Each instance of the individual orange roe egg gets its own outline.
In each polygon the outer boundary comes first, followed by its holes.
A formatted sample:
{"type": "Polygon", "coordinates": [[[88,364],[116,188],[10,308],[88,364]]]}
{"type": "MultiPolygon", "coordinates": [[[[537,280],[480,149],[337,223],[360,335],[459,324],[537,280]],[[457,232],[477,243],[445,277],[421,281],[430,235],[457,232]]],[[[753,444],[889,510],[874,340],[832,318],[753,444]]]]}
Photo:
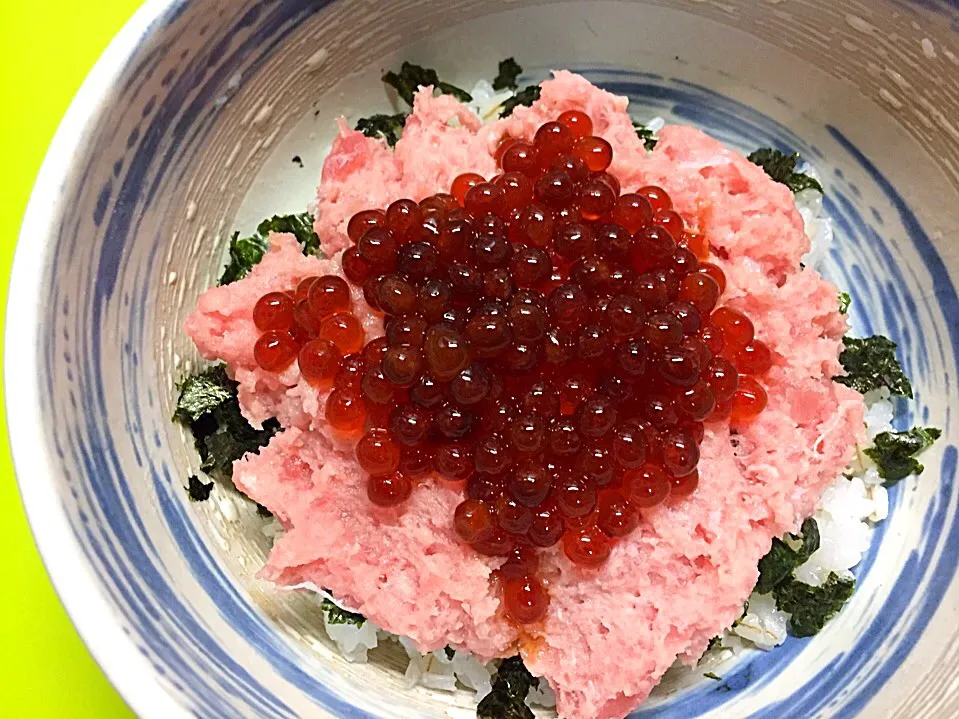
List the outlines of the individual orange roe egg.
{"type": "Polygon", "coordinates": [[[314,316],[321,320],[335,313],[349,311],[351,300],[349,287],[346,281],[340,277],[333,275],[327,275],[319,278],[311,283],[308,293],[309,309],[314,316]]]}
{"type": "Polygon", "coordinates": [[[727,306],[723,306],[714,311],[711,316],[712,322],[722,330],[727,350],[738,351],[750,343],[754,337],[754,328],[752,322],[742,313],[727,306]]]}
{"type": "Polygon", "coordinates": [[[331,386],[340,366],[341,354],[329,340],[323,339],[316,339],[307,343],[300,349],[298,357],[298,366],[303,377],[312,385],[321,389],[331,386]]]}
{"type": "Polygon", "coordinates": [[[286,332],[272,330],[260,336],[254,347],[254,357],[258,365],[263,369],[268,371],[277,372],[284,370],[291,365],[298,352],[297,344],[291,335],[286,332]]]}
{"type": "Polygon", "coordinates": [[[761,375],[767,372],[772,365],[772,356],[770,351],[766,345],[762,342],[755,339],[737,352],[733,360],[738,370],[744,374],[761,375]]]}
{"type": "Polygon", "coordinates": [[[574,138],[580,138],[591,135],[593,128],[592,120],[585,112],[578,110],[569,110],[560,114],[556,121],[566,126],[570,131],[574,138]]]}
{"type": "Polygon", "coordinates": [[[358,443],[355,450],[356,458],[361,467],[370,475],[387,475],[396,471],[399,467],[400,455],[400,449],[386,431],[381,429],[373,429],[365,434],[358,443]]]}
{"type": "Polygon", "coordinates": [[[720,293],[724,292],[726,288],[726,280],[725,275],[721,269],[715,264],[708,262],[701,262],[698,269],[699,272],[709,275],[717,283],[720,293]]]}
{"type": "Polygon", "coordinates": [[[254,308],[253,317],[254,323],[260,331],[276,330],[287,330],[293,325],[293,316],[294,302],[290,295],[284,292],[270,292],[259,299],[254,308]]]}
{"type": "Polygon", "coordinates": [[[589,527],[578,532],[566,534],[563,541],[564,552],[568,559],[575,564],[589,568],[597,567],[604,563],[610,554],[612,547],[610,539],[597,527],[589,527]]]}
{"type": "Polygon", "coordinates": [[[504,589],[505,608],[507,616],[520,624],[531,624],[540,620],[545,616],[549,605],[549,596],[542,584],[537,580],[529,576],[518,579],[506,579],[504,589]]]}
{"type": "Polygon", "coordinates": [[[646,197],[654,213],[660,213],[672,209],[672,203],[671,199],[663,188],[651,185],[638,188],[637,193],[646,197]]]}
{"type": "Polygon", "coordinates": [[[371,476],[367,482],[367,496],[374,505],[385,508],[397,507],[408,499],[412,491],[412,484],[408,477],[398,472],[388,475],[371,476]]]}
{"type": "Polygon", "coordinates": [[[761,384],[753,376],[745,375],[740,377],[739,386],[734,395],[731,413],[731,420],[735,422],[746,421],[753,419],[767,406],[767,394],[761,384]]]}
{"type": "Polygon", "coordinates": [[[358,243],[360,239],[366,231],[374,227],[386,226],[386,213],[381,210],[373,209],[371,210],[365,210],[355,214],[348,223],[347,230],[347,234],[354,244],[358,243]]]}
{"type": "Polygon", "coordinates": [[[330,393],[325,406],[325,416],[331,427],[338,432],[345,434],[357,434],[364,428],[367,412],[358,389],[353,387],[335,389],[330,393]]]}
{"type": "Polygon", "coordinates": [[[348,354],[360,351],[364,345],[365,333],[358,319],[352,314],[344,312],[338,312],[323,320],[319,329],[319,337],[329,341],[338,349],[341,354],[348,354]]]}
{"type": "Polygon", "coordinates": [[[464,205],[466,195],[469,190],[476,185],[486,181],[482,176],[475,173],[465,173],[454,178],[451,186],[450,193],[455,199],[460,206],[464,205]]]}
{"type": "Polygon", "coordinates": [[[669,496],[670,490],[669,479],[660,467],[654,464],[647,464],[638,469],[627,472],[623,478],[623,489],[631,503],[639,509],[646,509],[660,504],[669,496]]]}

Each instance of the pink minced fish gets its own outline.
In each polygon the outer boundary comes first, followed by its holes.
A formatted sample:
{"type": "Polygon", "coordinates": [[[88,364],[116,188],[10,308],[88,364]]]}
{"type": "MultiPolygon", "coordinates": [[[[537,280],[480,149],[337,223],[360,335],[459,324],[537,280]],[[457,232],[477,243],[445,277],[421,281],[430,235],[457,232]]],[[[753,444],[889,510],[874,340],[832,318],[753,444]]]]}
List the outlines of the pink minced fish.
{"type": "MultiPolygon", "coordinates": [[[[797,529],[850,458],[862,430],[862,396],[833,381],[846,323],[837,308],[837,288],[798,262],[809,244],[790,192],[741,156],[691,127],[665,127],[655,150],[648,154],[632,128],[625,100],[563,70],[542,85],[541,99],[530,108],[518,107],[510,117],[485,126],[456,100],[422,89],[395,152],[343,125],[323,168],[316,229],[331,260],[303,257],[291,235],[273,235],[271,250],[245,280],[205,292],[185,326],[205,359],[226,361],[239,383],[243,412],[255,424],[275,415],[286,428],[262,451],[236,462],[233,478],[240,489],[275,513],[290,530],[277,543],[261,575],[285,587],[308,582],[327,588],[389,632],[410,636],[424,652],[452,644],[484,659],[521,653],[532,673],[547,677],[556,692],[559,715],[573,719],[621,718],[643,701],[676,659],[693,664],[713,637],[734,622],[757,579],[757,561],[768,551],[772,538],[797,529]],[[765,379],[769,407],[750,424],[708,423],[701,451],[699,488],[690,499],[646,511],[640,528],[616,545],[606,565],[592,571],[572,565],[557,547],[543,553],[542,574],[549,582],[551,604],[541,628],[521,634],[505,618],[490,576],[502,560],[480,556],[458,541],[451,524],[460,494],[439,480],[417,490],[402,512],[375,509],[366,499],[364,479],[349,451],[333,438],[321,413],[325,396],[302,381],[295,366],[278,375],[261,371],[253,362],[252,347],[258,335],[252,320],[253,304],[266,291],[289,289],[305,276],[339,272],[338,251],[349,245],[345,225],[355,212],[408,196],[417,200],[448,188],[454,176],[468,171],[494,175],[493,152],[504,134],[529,139],[537,127],[568,109],[584,110],[615,151],[611,171],[628,191],[649,183],[665,187],[681,215],[707,238],[729,282],[723,302],[748,313],[776,361],[765,379]]],[[[382,331],[382,322],[355,293],[353,303],[371,338],[382,331]]]]}

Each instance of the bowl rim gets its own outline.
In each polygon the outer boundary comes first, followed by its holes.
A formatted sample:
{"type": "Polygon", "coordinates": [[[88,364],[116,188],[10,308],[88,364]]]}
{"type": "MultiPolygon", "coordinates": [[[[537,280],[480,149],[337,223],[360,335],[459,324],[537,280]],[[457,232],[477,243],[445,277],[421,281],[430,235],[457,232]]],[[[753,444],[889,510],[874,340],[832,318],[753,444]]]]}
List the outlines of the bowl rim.
{"type": "Polygon", "coordinates": [[[63,204],[62,187],[70,174],[72,162],[92,122],[135,52],[163,15],[181,0],[146,0],[113,38],[83,82],[60,123],[43,160],[22,220],[9,282],[3,363],[9,441],[18,487],[33,538],[52,584],[78,635],[106,677],[137,717],[188,718],[190,713],[173,698],[146,657],[141,653],[132,635],[125,632],[81,550],[55,486],[56,465],[46,450],[48,443],[38,401],[42,372],[38,352],[11,352],[12,347],[37,347],[34,338],[39,328],[44,300],[39,291],[44,273],[44,258],[55,231],[56,208],[63,204]],[[15,407],[18,421],[9,421],[15,407]]]}

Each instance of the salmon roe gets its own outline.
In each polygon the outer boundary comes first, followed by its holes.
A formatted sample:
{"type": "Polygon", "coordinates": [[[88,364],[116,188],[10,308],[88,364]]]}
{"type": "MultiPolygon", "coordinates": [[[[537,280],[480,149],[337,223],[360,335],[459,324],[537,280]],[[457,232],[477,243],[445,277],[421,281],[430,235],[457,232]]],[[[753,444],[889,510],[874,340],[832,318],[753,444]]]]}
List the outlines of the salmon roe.
{"type": "Polygon", "coordinates": [[[304,380],[328,394],[324,414],[333,432],[356,438],[355,457],[366,474],[369,502],[381,508],[400,508],[431,474],[463,494],[451,521],[458,537],[481,554],[505,558],[498,572],[506,615],[522,626],[543,620],[549,604],[548,579],[539,575],[538,553],[554,546],[584,571],[604,564],[616,544],[643,523],[643,511],[693,495],[701,480],[697,467],[706,422],[752,422],[769,402],[760,379],[776,362],[747,315],[721,303],[727,280],[719,262],[710,260],[708,238],[685,220],[664,188],[650,185],[624,192],[609,169],[614,152],[584,111],[568,111],[537,129],[532,139],[504,137],[494,154],[502,173],[489,180],[473,172],[456,176],[448,189],[418,202],[406,199],[356,213],[346,227],[352,246],[341,256],[344,276],[305,277],[297,286],[264,294],[254,309],[254,322],[261,333],[253,353],[265,371],[283,371],[295,361],[304,380]],[[353,315],[350,285],[360,289],[370,308],[384,315],[385,334],[366,342],[362,323],[353,315]]]}

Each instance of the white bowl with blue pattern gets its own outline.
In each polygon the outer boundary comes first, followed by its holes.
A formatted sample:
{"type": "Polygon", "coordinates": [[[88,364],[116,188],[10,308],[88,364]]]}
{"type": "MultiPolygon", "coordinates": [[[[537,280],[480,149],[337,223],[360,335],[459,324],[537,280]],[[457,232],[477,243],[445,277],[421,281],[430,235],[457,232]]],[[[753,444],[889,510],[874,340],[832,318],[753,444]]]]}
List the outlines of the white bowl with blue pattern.
{"type": "Polygon", "coordinates": [[[41,171],[23,226],[12,279],[7,331],[6,388],[14,455],[26,508],[45,562],[67,609],[97,660],[134,710],[143,717],[470,716],[468,696],[404,689],[398,663],[388,656],[366,665],[348,665],[332,650],[310,599],[277,592],[253,577],[269,549],[251,506],[236,500],[190,505],[182,486],[197,461],[171,417],[174,381],[197,359],[180,328],[186,312],[217,273],[229,233],[275,212],[301,211],[311,199],[335,116],[386,110],[379,72],[405,58],[432,65],[461,86],[493,74],[497,60],[514,54],[526,68],[524,80],[540,80],[551,66],[569,68],[634,101],[635,114],[691,123],[744,150],[770,144],[797,150],[824,172],[827,208],[837,222],[838,238],[824,271],[853,295],[856,330],[885,333],[899,343],[918,396],[910,406],[921,422],[944,427],[944,437],[925,458],[926,474],[892,491],[892,512],[857,571],[861,585],[842,615],[821,634],[742,661],[718,683],[705,680],[669,694],[659,691],[635,717],[959,717],[956,448],[959,362],[959,59],[959,11],[953,0],[792,2],[664,0],[652,3],[366,2],[343,0],[152,0],[137,13],[94,69],[63,122],[41,171]]]}

